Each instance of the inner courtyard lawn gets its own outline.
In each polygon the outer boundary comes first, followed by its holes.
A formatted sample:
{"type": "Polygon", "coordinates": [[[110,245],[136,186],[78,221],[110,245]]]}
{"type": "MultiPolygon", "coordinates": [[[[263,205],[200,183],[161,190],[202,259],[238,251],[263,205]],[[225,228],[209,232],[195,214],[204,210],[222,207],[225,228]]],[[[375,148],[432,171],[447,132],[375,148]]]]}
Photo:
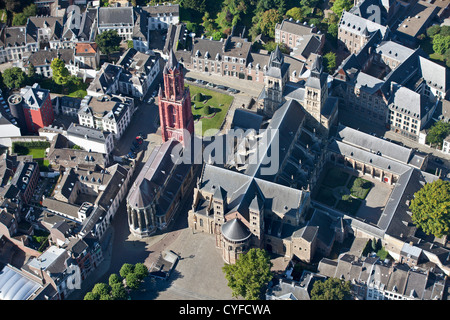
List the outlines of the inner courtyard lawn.
{"type": "Polygon", "coordinates": [[[353,216],[355,216],[363,202],[372,188],[373,187],[373,183],[365,179],[351,175],[337,167],[331,168],[327,171],[315,196],[316,200],[324,204],[353,216]]]}
{"type": "Polygon", "coordinates": [[[195,131],[196,135],[209,136],[216,134],[220,129],[233,100],[232,96],[201,87],[189,84],[190,85],[186,85],[190,90],[192,108],[195,124],[195,131]],[[202,101],[195,101],[195,96],[200,93],[202,94],[202,101]]]}

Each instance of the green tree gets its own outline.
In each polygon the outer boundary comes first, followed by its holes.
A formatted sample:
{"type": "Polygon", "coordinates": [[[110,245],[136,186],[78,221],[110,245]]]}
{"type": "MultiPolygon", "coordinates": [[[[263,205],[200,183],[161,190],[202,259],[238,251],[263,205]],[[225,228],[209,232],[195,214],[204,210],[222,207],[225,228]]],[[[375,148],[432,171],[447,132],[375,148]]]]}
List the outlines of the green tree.
{"type": "Polygon", "coordinates": [[[439,34],[442,36],[449,36],[450,34],[450,27],[449,25],[445,25],[441,27],[440,30],[439,34]]]}
{"type": "Polygon", "coordinates": [[[134,265],[128,263],[124,263],[126,264],[123,264],[119,272],[120,276],[125,279],[128,274],[134,272],[134,265]]]}
{"type": "Polygon", "coordinates": [[[264,12],[261,17],[259,24],[260,29],[262,34],[269,36],[270,38],[274,38],[275,36],[275,28],[276,24],[281,22],[283,18],[283,16],[275,9],[271,9],[264,12]]]}
{"type": "Polygon", "coordinates": [[[266,286],[273,276],[271,271],[272,263],[267,252],[264,250],[256,248],[251,248],[246,254],[242,254],[236,262],[235,264],[227,264],[222,269],[228,282],[228,286],[232,289],[232,293],[233,297],[241,296],[248,300],[256,300],[261,298],[262,290],[266,286]]]}
{"type": "Polygon", "coordinates": [[[36,6],[35,4],[31,4],[23,9],[23,11],[19,13],[15,13],[13,17],[12,25],[15,26],[25,25],[27,22],[28,17],[37,15],[36,14],[36,6]]]}
{"type": "Polygon", "coordinates": [[[224,34],[222,32],[218,31],[217,31],[212,34],[213,40],[217,40],[215,41],[222,39],[220,38],[225,38],[224,34]]]}
{"type": "Polygon", "coordinates": [[[439,54],[443,54],[447,51],[446,50],[450,48],[450,35],[446,36],[444,36],[440,34],[436,34],[433,38],[432,44],[433,42],[433,48],[434,52],[439,54]]]}
{"type": "Polygon", "coordinates": [[[204,13],[206,9],[206,0],[182,0],[181,2],[181,6],[186,9],[189,9],[200,12],[200,13],[204,13]]]}
{"type": "Polygon", "coordinates": [[[114,52],[119,51],[119,47],[121,42],[121,38],[118,34],[116,30],[107,30],[97,35],[95,41],[99,48],[102,53],[108,55],[114,52]]]}
{"type": "Polygon", "coordinates": [[[139,288],[141,283],[141,280],[138,274],[131,272],[126,275],[126,285],[131,289],[135,290],[139,288]]]}
{"type": "Polygon", "coordinates": [[[449,67],[450,67],[450,48],[448,49],[447,49],[443,56],[445,61],[446,61],[446,66],[449,67]]]}
{"type": "Polygon", "coordinates": [[[68,70],[65,65],[64,61],[58,58],[55,58],[51,63],[52,74],[52,78],[56,84],[62,85],[66,85],[68,83],[70,74],[68,70]]]}
{"type": "Polygon", "coordinates": [[[441,27],[438,25],[434,25],[430,27],[429,27],[426,32],[428,36],[428,37],[432,38],[441,31],[441,27]]]}
{"type": "Polygon", "coordinates": [[[328,28],[328,32],[327,32],[332,38],[337,39],[338,33],[338,24],[336,23],[333,23],[329,24],[328,28]]]}
{"type": "Polygon", "coordinates": [[[13,67],[5,70],[2,75],[3,75],[3,81],[7,88],[11,89],[14,88],[20,88],[24,86],[27,80],[27,77],[25,73],[18,67],[13,67]]]}
{"type": "Polygon", "coordinates": [[[427,234],[433,234],[434,236],[439,238],[445,235],[450,235],[450,182],[439,179],[433,182],[425,184],[422,188],[415,193],[409,207],[412,213],[412,221],[427,234]]]}
{"type": "Polygon", "coordinates": [[[104,283],[99,283],[95,284],[92,290],[92,292],[96,297],[100,297],[103,295],[109,295],[110,291],[110,288],[108,284],[104,283]]]}
{"type": "Polygon", "coordinates": [[[98,300],[98,298],[94,293],[90,292],[89,292],[84,296],[84,300],[98,300]]]}
{"type": "Polygon", "coordinates": [[[134,48],[134,44],[133,40],[129,40],[128,39],[127,44],[128,49],[133,48],[134,48]]]}
{"type": "Polygon", "coordinates": [[[28,6],[23,9],[23,13],[28,17],[33,16],[35,16],[37,12],[37,6],[34,4],[32,4],[28,6]]]}
{"type": "Polygon", "coordinates": [[[304,15],[303,11],[301,7],[293,7],[286,12],[286,16],[295,20],[300,20],[298,21],[303,22],[304,16],[304,15]]]}
{"type": "Polygon", "coordinates": [[[329,278],[324,281],[315,281],[312,288],[311,293],[311,300],[349,300],[351,296],[350,293],[351,289],[350,282],[341,280],[336,278],[329,278]]]}
{"type": "Polygon", "coordinates": [[[122,280],[118,274],[114,273],[110,275],[108,281],[109,279],[109,284],[111,287],[115,284],[120,283],[122,283],[122,280]]]}
{"type": "Polygon", "coordinates": [[[343,11],[347,11],[352,8],[353,4],[353,1],[349,0],[335,0],[331,9],[339,18],[341,16],[343,11]]]}
{"type": "Polygon", "coordinates": [[[125,300],[128,298],[128,294],[122,283],[115,283],[111,285],[111,296],[113,300],[125,300]]]}
{"type": "Polygon", "coordinates": [[[333,73],[336,67],[336,54],[333,52],[328,52],[328,53],[324,55],[324,63],[326,67],[326,71],[329,73],[333,73]]]}
{"type": "Polygon", "coordinates": [[[441,121],[436,122],[429,130],[426,137],[426,142],[434,146],[441,148],[442,146],[443,141],[450,133],[450,123],[445,122],[441,120],[441,121]]]}
{"type": "Polygon", "coordinates": [[[27,72],[28,72],[27,76],[32,79],[36,76],[36,70],[33,64],[31,63],[30,63],[27,69],[28,69],[27,72]]]}
{"type": "Polygon", "coordinates": [[[12,23],[13,26],[22,26],[26,24],[28,17],[23,13],[18,13],[14,15],[12,23]]]}
{"type": "Polygon", "coordinates": [[[199,27],[197,23],[191,22],[190,21],[186,23],[186,29],[190,32],[196,33],[197,34],[199,30],[199,27]]]}
{"type": "Polygon", "coordinates": [[[142,263],[136,263],[134,269],[134,273],[142,280],[146,277],[148,276],[149,272],[147,267],[142,263]]]}

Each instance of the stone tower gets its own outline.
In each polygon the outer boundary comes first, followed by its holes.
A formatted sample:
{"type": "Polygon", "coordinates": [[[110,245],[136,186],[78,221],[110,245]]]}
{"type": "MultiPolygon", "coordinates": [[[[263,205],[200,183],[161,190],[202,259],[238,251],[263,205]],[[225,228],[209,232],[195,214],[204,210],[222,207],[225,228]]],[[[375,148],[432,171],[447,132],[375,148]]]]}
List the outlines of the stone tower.
{"type": "Polygon", "coordinates": [[[287,81],[288,71],[288,65],[284,63],[284,58],[278,46],[277,46],[275,50],[271,53],[267,70],[265,70],[264,75],[265,88],[264,109],[264,114],[272,118],[274,112],[280,107],[283,102],[283,93],[285,84],[287,81]]]}
{"type": "Polygon", "coordinates": [[[318,127],[322,122],[322,110],[325,103],[328,95],[327,78],[327,74],[323,72],[322,67],[322,57],[318,56],[312,66],[310,75],[307,80],[305,84],[305,88],[304,107],[309,114],[317,121],[318,127]]]}
{"type": "Polygon", "coordinates": [[[194,123],[191,106],[190,92],[189,88],[185,88],[184,83],[183,67],[178,63],[172,49],[168,60],[164,68],[163,72],[164,90],[160,86],[159,95],[159,110],[162,141],[164,142],[172,138],[181,142],[184,147],[188,139],[190,140],[194,133],[194,123]]]}

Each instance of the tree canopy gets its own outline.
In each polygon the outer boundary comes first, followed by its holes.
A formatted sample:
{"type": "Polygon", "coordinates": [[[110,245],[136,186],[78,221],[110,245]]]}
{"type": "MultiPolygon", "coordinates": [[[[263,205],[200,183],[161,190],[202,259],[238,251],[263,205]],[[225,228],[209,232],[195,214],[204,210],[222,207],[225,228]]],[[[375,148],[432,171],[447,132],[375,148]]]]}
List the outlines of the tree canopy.
{"type": "Polygon", "coordinates": [[[347,11],[351,9],[353,5],[353,1],[349,0],[335,0],[331,8],[332,11],[339,17],[341,16],[343,11],[347,11]]]}
{"type": "Polygon", "coordinates": [[[67,84],[69,80],[70,74],[68,70],[65,65],[64,61],[58,58],[55,58],[51,63],[52,74],[52,78],[56,84],[62,85],[66,85],[67,84]]]}
{"type": "Polygon", "coordinates": [[[311,300],[347,300],[351,297],[350,293],[351,291],[350,282],[341,280],[337,278],[329,278],[324,281],[315,281],[312,288],[311,293],[311,300]]]}
{"type": "Polygon", "coordinates": [[[273,277],[271,270],[272,263],[267,252],[261,249],[252,248],[245,254],[241,255],[235,264],[228,264],[223,267],[223,271],[228,282],[228,286],[232,289],[232,293],[233,297],[241,296],[247,300],[255,300],[260,299],[263,289],[273,277]]]}
{"type": "Polygon", "coordinates": [[[27,77],[24,71],[20,70],[22,69],[18,67],[14,67],[4,70],[3,74],[3,81],[6,87],[10,89],[17,88],[15,89],[20,88],[24,86],[27,80],[27,77]]]}
{"type": "Polygon", "coordinates": [[[99,48],[102,53],[108,55],[119,50],[119,47],[121,42],[121,38],[118,34],[116,30],[107,30],[97,35],[95,41],[99,48]]]}
{"type": "Polygon", "coordinates": [[[450,134],[450,123],[445,122],[441,120],[441,121],[436,122],[429,130],[426,137],[426,142],[434,146],[441,147],[444,139],[450,134]]]}
{"type": "Polygon", "coordinates": [[[414,195],[414,199],[411,200],[410,209],[412,213],[412,221],[427,234],[433,234],[434,236],[439,238],[450,233],[450,182],[439,179],[431,183],[426,184],[418,191],[414,195]]]}

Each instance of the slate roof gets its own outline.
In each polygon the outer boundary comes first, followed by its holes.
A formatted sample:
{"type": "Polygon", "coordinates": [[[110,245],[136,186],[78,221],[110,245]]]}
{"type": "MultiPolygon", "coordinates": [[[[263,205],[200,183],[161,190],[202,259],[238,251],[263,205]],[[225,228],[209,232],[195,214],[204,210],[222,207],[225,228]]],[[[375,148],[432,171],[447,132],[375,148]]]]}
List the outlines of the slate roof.
{"type": "Polygon", "coordinates": [[[156,17],[159,15],[163,15],[164,13],[168,15],[172,14],[174,16],[179,16],[179,11],[180,9],[179,4],[174,4],[164,5],[158,4],[160,5],[152,6],[148,6],[148,5],[141,8],[144,10],[148,13],[150,17],[156,17]]]}
{"type": "Polygon", "coordinates": [[[266,181],[222,168],[206,164],[202,178],[201,187],[202,190],[214,194],[216,188],[221,187],[224,189],[228,197],[227,201],[228,205],[226,211],[231,213],[236,211],[240,212],[244,218],[248,218],[248,208],[255,197],[259,197],[264,204],[265,210],[278,213],[278,214],[295,216],[303,202],[304,195],[302,191],[283,186],[278,184],[266,181]]]}
{"type": "Polygon", "coordinates": [[[78,38],[82,41],[93,41],[93,35],[95,32],[95,24],[97,17],[97,8],[87,8],[82,14],[79,33],[78,34],[78,38]]]}
{"type": "Polygon", "coordinates": [[[102,131],[92,128],[72,123],[67,130],[67,134],[77,136],[84,138],[87,136],[88,138],[89,139],[104,143],[106,141],[107,137],[110,133],[102,131]]]}
{"type": "Polygon", "coordinates": [[[412,118],[422,120],[426,116],[433,106],[427,97],[419,93],[413,91],[408,88],[404,87],[396,87],[393,91],[388,103],[390,105],[390,109],[396,111],[406,114],[412,118]]]}
{"type": "Polygon", "coordinates": [[[34,52],[32,52],[28,58],[28,62],[33,64],[35,66],[41,66],[50,65],[54,58],[58,58],[62,60],[66,64],[73,62],[73,49],[50,49],[46,50],[41,50],[34,52]]]}
{"type": "MultiPolygon", "coordinates": [[[[30,42],[27,41],[26,33],[26,29],[25,26],[20,26],[18,27],[12,27],[4,28],[1,35],[2,35],[1,39],[5,48],[10,47],[19,46],[23,46],[30,42]]],[[[36,43],[36,41],[32,39],[31,43],[36,43]]]]}
{"type": "Polygon", "coordinates": [[[387,41],[384,41],[379,44],[380,45],[376,47],[375,51],[376,53],[398,61],[401,62],[405,61],[407,58],[413,54],[415,50],[409,48],[405,46],[391,40],[387,41]]]}
{"type": "Polygon", "coordinates": [[[137,177],[135,182],[129,191],[127,198],[127,203],[133,208],[144,208],[153,202],[158,192],[161,191],[161,195],[156,206],[157,215],[163,215],[170,206],[182,183],[188,174],[191,167],[190,164],[181,163],[180,161],[175,162],[172,157],[172,152],[176,152],[180,145],[178,141],[170,139],[161,145],[153,150],[144,166],[137,177]],[[160,190],[163,185],[164,189],[160,190]]]}
{"type": "MultiPolygon", "coordinates": [[[[27,38],[31,37],[34,41],[38,41],[38,30],[42,28],[50,28],[49,41],[55,40],[59,40],[62,38],[64,25],[64,19],[60,17],[42,16],[36,16],[34,17],[29,17],[27,23],[26,27],[27,33],[27,38]]],[[[30,39],[26,42],[31,42],[30,39]]]]}
{"type": "Polygon", "coordinates": [[[36,108],[39,109],[50,93],[50,90],[40,88],[40,86],[36,83],[32,86],[27,86],[23,88],[19,91],[22,96],[24,101],[28,107],[36,108]]]}
{"type": "Polygon", "coordinates": [[[291,54],[295,56],[297,55],[301,55],[306,58],[308,58],[311,53],[319,53],[319,51],[321,44],[321,39],[323,35],[306,35],[301,39],[300,43],[296,44],[291,54]]]}
{"type": "Polygon", "coordinates": [[[99,27],[104,27],[118,25],[134,25],[134,20],[133,7],[102,7],[98,8],[98,23],[97,21],[99,27]]]}
{"type": "Polygon", "coordinates": [[[401,162],[407,165],[413,153],[412,149],[407,148],[379,138],[371,135],[352,128],[347,126],[339,125],[338,130],[336,137],[346,143],[365,150],[370,151],[375,153],[380,152],[382,156],[396,160],[401,162]]]}
{"type": "Polygon", "coordinates": [[[230,241],[234,241],[238,242],[240,241],[244,241],[250,237],[251,236],[251,232],[250,231],[244,224],[240,219],[235,218],[224,223],[221,227],[221,232],[224,237],[230,241]]]}
{"type": "Polygon", "coordinates": [[[281,23],[276,25],[276,29],[280,29],[282,31],[290,33],[297,35],[308,35],[312,34],[315,30],[315,28],[310,26],[306,23],[301,23],[294,20],[288,19],[284,19],[281,23]]]}
{"type": "Polygon", "coordinates": [[[371,33],[377,31],[375,30],[380,30],[383,37],[387,34],[388,28],[372,21],[368,20],[344,10],[339,23],[339,27],[351,33],[356,34],[363,36],[365,32],[371,33]]]}

